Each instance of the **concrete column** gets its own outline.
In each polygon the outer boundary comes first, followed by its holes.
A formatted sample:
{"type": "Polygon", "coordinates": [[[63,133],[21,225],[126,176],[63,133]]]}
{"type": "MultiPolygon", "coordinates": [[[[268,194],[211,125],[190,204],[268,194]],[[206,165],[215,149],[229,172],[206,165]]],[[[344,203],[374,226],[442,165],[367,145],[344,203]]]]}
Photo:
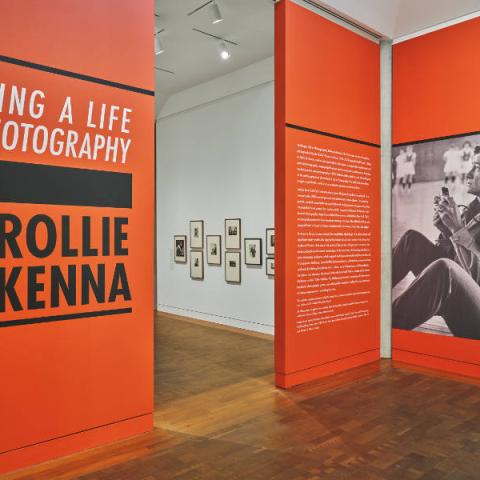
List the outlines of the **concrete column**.
{"type": "Polygon", "coordinates": [[[392,41],[383,39],[380,44],[381,112],[381,225],[381,272],[380,347],[381,358],[391,358],[391,328],[392,324],[391,305],[391,255],[392,243],[391,226],[392,222],[391,213],[391,169],[392,147],[392,41]]]}

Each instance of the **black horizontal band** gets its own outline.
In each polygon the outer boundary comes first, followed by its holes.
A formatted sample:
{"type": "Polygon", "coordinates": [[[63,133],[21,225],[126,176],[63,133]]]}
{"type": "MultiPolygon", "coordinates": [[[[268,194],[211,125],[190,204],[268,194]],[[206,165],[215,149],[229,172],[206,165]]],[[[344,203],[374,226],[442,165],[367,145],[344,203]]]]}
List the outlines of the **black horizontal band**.
{"type": "Polygon", "coordinates": [[[425,143],[436,141],[446,140],[464,137],[476,135],[480,134],[480,131],[474,131],[472,132],[462,133],[445,136],[426,139],[414,140],[414,141],[398,143],[392,145],[393,147],[397,147],[406,146],[425,143]]]}
{"type": "Polygon", "coordinates": [[[80,312],[76,313],[32,318],[17,319],[17,320],[0,321],[0,328],[44,323],[54,322],[77,319],[106,316],[125,314],[132,313],[132,308],[122,308],[120,309],[116,309],[87,312],[80,312]]]}
{"type": "Polygon", "coordinates": [[[325,136],[342,140],[355,143],[364,145],[376,148],[380,148],[381,145],[361,140],[343,136],[338,135],[313,129],[296,125],[294,124],[286,123],[286,127],[306,132],[325,136]]]}
{"type": "Polygon", "coordinates": [[[104,79],[57,68],[43,65],[11,57],[0,55],[0,61],[37,70],[60,75],[81,80],[108,86],[151,96],[155,95],[154,91],[116,82],[111,81],[104,79]]]}
{"type": "Polygon", "coordinates": [[[128,208],[132,208],[132,174],[112,172],[13,162],[0,160],[0,202],[59,205],[128,208]]]}

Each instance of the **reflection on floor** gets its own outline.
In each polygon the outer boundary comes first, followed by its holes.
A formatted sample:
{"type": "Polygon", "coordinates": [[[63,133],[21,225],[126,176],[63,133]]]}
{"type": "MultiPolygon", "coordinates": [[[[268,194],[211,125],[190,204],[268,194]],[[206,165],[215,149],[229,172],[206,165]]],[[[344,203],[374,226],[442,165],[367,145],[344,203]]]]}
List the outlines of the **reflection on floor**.
{"type": "MultiPolygon", "coordinates": [[[[406,230],[411,229],[417,230],[433,241],[437,238],[439,233],[432,223],[433,211],[433,199],[435,195],[440,195],[443,181],[424,182],[413,185],[411,191],[401,189],[398,185],[394,186],[392,197],[392,241],[394,246],[406,230]]],[[[424,332],[447,335],[452,335],[442,317],[436,316],[415,330],[424,332]]],[[[458,204],[468,205],[474,197],[466,193],[464,185],[457,179],[456,183],[448,185],[450,193],[458,204]]],[[[394,300],[413,282],[414,275],[410,274],[394,288],[392,294],[394,300]]]]}
{"type": "Polygon", "coordinates": [[[389,361],[373,364],[287,391],[275,389],[273,385],[273,346],[270,337],[255,337],[159,316],[156,324],[157,406],[155,431],[127,441],[89,451],[8,476],[1,480],[169,480],[457,480],[478,479],[480,444],[480,388],[471,381],[456,382],[449,378],[403,368],[391,368],[389,361]]]}

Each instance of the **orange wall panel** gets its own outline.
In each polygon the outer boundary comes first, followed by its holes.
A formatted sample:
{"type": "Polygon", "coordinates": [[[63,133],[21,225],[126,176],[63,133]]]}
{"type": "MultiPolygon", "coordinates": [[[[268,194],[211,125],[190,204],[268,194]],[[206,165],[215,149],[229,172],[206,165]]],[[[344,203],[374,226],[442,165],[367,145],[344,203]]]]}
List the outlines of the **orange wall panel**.
{"type": "MultiPolygon", "coordinates": [[[[478,113],[480,109],[480,99],[478,95],[478,86],[480,82],[480,53],[478,49],[478,40],[480,33],[480,19],[476,18],[393,45],[393,116],[392,135],[394,144],[405,144],[453,136],[462,136],[479,130],[478,113]]],[[[476,340],[394,329],[392,338],[393,358],[403,361],[466,375],[478,377],[480,370],[480,350],[476,340]]],[[[449,186],[454,193],[458,187],[449,186]]]]}
{"type": "Polygon", "coordinates": [[[395,144],[478,131],[478,112],[480,108],[480,99],[477,93],[480,74],[480,53],[477,47],[480,30],[480,17],[393,45],[393,97],[392,102],[393,120],[393,143],[395,144]]]}
{"type": "Polygon", "coordinates": [[[379,46],[293,2],[286,0],[276,5],[276,215],[275,342],[277,386],[287,387],[379,359],[380,212],[379,87],[379,46]],[[362,248],[367,250],[364,257],[352,259],[362,248]]]}
{"type": "Polygon", "coordinates": [[[0,35],[1,55],[122,83],[150,90],[154,89],[154,70],[150,67],[152,63],[154,6],[152,0],[143,0],[139,2],[131,0],[84,0],[80,1],[54,0],[47,3],[36,0],[27,0],[20,2],[2,2],[2,14],[0,20],[0,35]]]}
{"type": "MultiPolygon", "coordinates": [[[[0,473],[9,470],[149,430],[153,425],[153,222],[154,197],[153,128],[154,111],[152,86],[153,72],[153,2],[69,2],[57,0],[46,5],[41,2],[7,2],[0,18],[1,57],[0,66],[4,103],[0,110],[0,129],[7,140],[0,143],[0,215],[14,215],[22,224],[16,239],[21,258],[0,234],[0,244],[7,246],[0,256],[0,273],[8,277],[15,268],[21,272],[13,288],[22,306],[16,308],[9,293],[0,312],[0,375],[2,382],[0,401],[0,473]],[[100,146],[96,160],[91,150],[80,156],[80,144],[87,135],[93,142],[97,135],[130,142],[124,158],[118,146],[116,162],[100,146]],[[97,300],[91,287],[89,301],[82,301],[82,265],[87,265],[94,273],[105,267],[106,298],[97,300]],[[59,305],[52,303],[53,289],[51,280],[55,266],[67,277],[69,267],[75,268],[74,305],[61,292],[59,305]],[[46,248],[49,236],[43,223],[33,234],[26,226],[35,215],[46,215],[55,227],[56,239],[52,251],[43,257],[36,256],[29,248],[35,237],[39,249],[46,248]],[[101,105],[114,106],[116,115],[127,109],[129,122],[122,127],[120,119],[100,127],[101,105]],[[31,64],[13,64],[11,58],[111,81],[116,85],[99,84],[96,80],[65,76],[63,72],[45,71],[31,64]],[[118,264],[124,269],[129,292],[108,297],[118,264]],[[10,108],[10,93],[13,85],[27,92],[27,106],[22,114],[10,108]],[[34,149],[32,136],[39,127],[37,139],[60,128],[63,132],[41,152],[34,149]],[[43,115],[36,119],[28,109],[28,97],[36,89],[42,92],[43,115]],[[58,156],[50,150],[65,145],[69,130],[79,137],[75,154],[63,148],[58,156]],[[19,129],[21,139],[13,148],[14,130],[12,124],[32,124],[29,136],[19,129]],[[70,96],[73,119],[60,121],[60,114],[70,96]],[[70,249],[78,249],[78,255],[67,256],[62,247],[66,230],[69,234],[70,249]],[[28,278],[29,268],[43,268],[36,278],[28,278]],[[114,226],[116,217],[123,219],[116,236],[114,226]],[[13,170],[22,173],[5,180],[5,173],[13,170]],[[88,240],[97,252],[89,252],[84,248],[88,240]],[[29,295],[44,306],[29,302],[29,295]],[[61,223],[68,216],[69,228],[61,223]],[[110,180],[119,185],[114,192],[110,180]],[[88,219],[90,231],[85,227],[84,218],[88,219]],[[89,117],[89,103],[94,105],[89,117]]],[[[12,222],[0,220],[7,234],[12,231],[12,222]]]]}
{"type": "Polygon", "coordinates": [[[379,89],[380,77],[379,45],[304,8],[287,0],[287,19],[285,27],[286,122],[342,136],[359,139],[373,143],[379,143],[380,129],[379,89]]]}

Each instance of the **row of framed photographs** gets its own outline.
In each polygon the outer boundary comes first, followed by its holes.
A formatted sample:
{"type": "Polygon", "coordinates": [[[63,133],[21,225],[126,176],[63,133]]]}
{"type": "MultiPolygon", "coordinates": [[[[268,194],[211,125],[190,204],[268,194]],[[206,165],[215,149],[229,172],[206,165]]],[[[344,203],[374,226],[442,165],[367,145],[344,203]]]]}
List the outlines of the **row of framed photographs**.
{"type": "MultiPolygon", "coordinates": [[[[241,250],[241,219],[236,219],[225,219],[225,250],[241,250]]],[[[190,222],[190,249],[204,249],[204,224],[203,220],[194,220],[190,222]]],[[[266,230],[266,255],[274,255],[274,228],[270,228],[266,230]]],[[[213,246],[216,239],[219,239],[221,235],[210,235],[206,237],[207,247],[207,252],[209,239],[213,246]]],[[[250,240],[254,250],[259,244],[252,241],[254,240],[260,240],[260,249],[261,247],[261,239],[244,239],[246,240],[250,240]]]]}
{"type": "MultiPolygon", "coordinates": [[[[225,251],[225,281],[228,283],[241,283],[241,252],[235,251],[225,251]]],[[[193,280],[204,280],[204,259],[202,250],[191,250],[190,255],[190,275],[193,280]]],[[[269,277],[274,276],[274,257],[266,257],[266,273],[269,277]]]]}
{"type": "MultiPolygon", "coordinates": [[[[244,238],[245,258],[245,265],[262,266],[262,238],[244,238]]],[[[222,247],[222,240],[221,235],[206,235],[207,264],[212,265],[221,265],[222,261],[221,255],[222,247]]],[[[180,263],[187,263],[187,237],[184,235],[176,235],[174,238],[174,250],[175,262],[180,263]]],[[[203,221],[193,221],[190,224],[190,246],[192,250],[200,249],[192,245],[199,245],[198,236],[201,235],[201,243],[203,251],[203,221]],[[201,222],[201,224],[192,227],[192,223],[196,223],[201,222]]],[[[266,229],[266,256],[274,256],[275,248],[275,236],[273,227],[266,229]]]]}
{"type": "MultiPolygon", "coordinates": [[[[252,266],[262,266],[262,238],[244,238],[245,254],[245,264],[252,266]]],[[[206,242],[207,264],[210,265],[216,265],[218,266],[222,264],[222,251],[221,246],[222,240],[220,235],[206,235],[206,242]]],[[[175,261],[177,263],[187,263],[187,236],[178,235],[174,237],[175,261]]],[[[200,251],[192,248],[191,252],[200,251]]],[[[272,233],[271,237],[273,240],[274,236],[272,233]]],[[[229,252],[226,250],[225,255],[229,252]]]]}

